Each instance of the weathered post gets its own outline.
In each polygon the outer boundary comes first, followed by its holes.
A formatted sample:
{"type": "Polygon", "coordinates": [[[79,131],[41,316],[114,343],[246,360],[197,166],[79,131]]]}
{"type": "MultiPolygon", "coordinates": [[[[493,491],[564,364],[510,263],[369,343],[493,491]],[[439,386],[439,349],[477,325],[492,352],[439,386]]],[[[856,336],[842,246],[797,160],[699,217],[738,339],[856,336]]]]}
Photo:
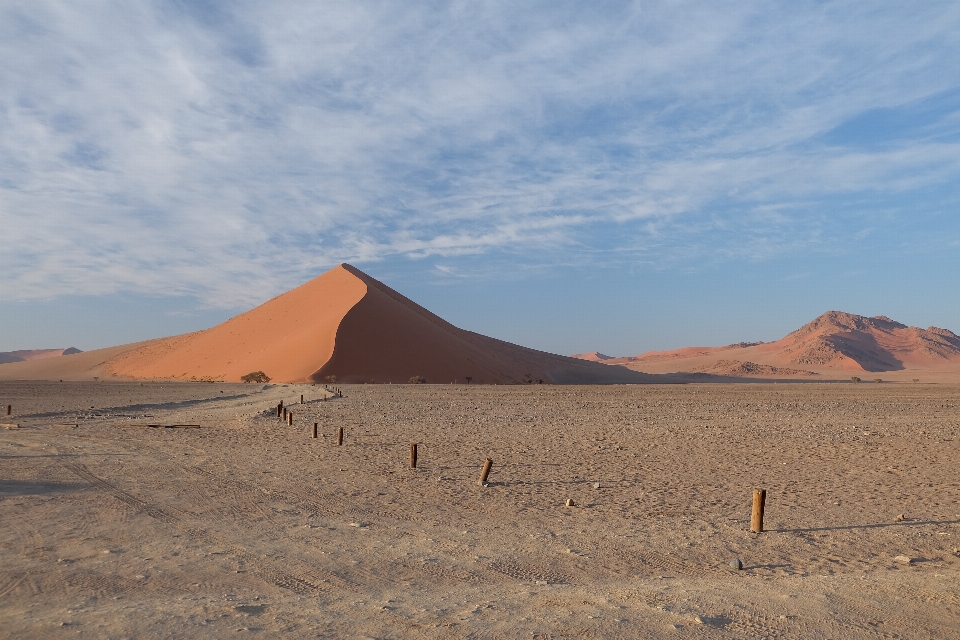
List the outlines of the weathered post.
{"type": "Polygon", "coordinates": [[[8,404],[6,408],[6,415],[9,416],[12,414],[12,405],[10,405],[8,404]]]}
{"type": "Polygon", "coordinates": [[[293,425],[293,415],[292,411],[288,413],[288,425],[291,426],[293,425]]]}
{"type": "Polygon", "coordinates": [[[318,436],[318,423],[314,422],[313,427],[312,438],[316,439],[318,436]]]}
{"type": "Polygon", "coordinates": [[[763,522],[765,502],[766,493],[766,489],[755,489],[753,492],[753,504],[750,530],[755,533],[759,533],[763,532],[763,522]]]}
{"type": "Polygon", "coordinates": [[[278,404],[276,409],[277,417],[280,418],[282,414],[282,403],[281,403],[279,404],[278,404]]]}
{"type": "Polygon", "coordinates": [[[413,470],[417,468],[418,447],[417,443],[410,443],[410,466],[413,470]]]}
{"type": "Polygon", "coordinates": [[[337,444],[338,446],[342,446],[343,442],[343,428],[339,426],[337,434],[337,444]]]}
{"type": "Polygon", "coordinates": [[[304,396],[305,395],[301,394],[300,399],[300,403],[303,404],[304,402],[304,396]]]}
{"type": "Polygon", "coordinates": [[[492,459],[487,458],[484,465],[478,484],[482,485],[487,482],[487,479],[491,469],[493,463],[492,459]]]}

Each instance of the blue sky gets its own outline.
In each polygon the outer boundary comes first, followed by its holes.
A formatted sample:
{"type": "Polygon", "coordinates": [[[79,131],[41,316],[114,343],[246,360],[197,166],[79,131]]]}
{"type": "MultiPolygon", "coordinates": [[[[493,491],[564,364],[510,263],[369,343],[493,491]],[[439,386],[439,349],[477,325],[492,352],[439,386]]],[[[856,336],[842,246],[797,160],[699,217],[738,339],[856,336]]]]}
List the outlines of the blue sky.
{"type": "Polygon", "coordinates": [[[960,209],[960,5],[954,2],[895,3],[839,2],[326,2],[50,1],[0,3],[0,350],[69,346],[88,349],[205,328],[348,261],[461,327],[560,354],[597,349],[615,356],[689,345],[776,339],[830,308],[960,331],[960,209]]]}

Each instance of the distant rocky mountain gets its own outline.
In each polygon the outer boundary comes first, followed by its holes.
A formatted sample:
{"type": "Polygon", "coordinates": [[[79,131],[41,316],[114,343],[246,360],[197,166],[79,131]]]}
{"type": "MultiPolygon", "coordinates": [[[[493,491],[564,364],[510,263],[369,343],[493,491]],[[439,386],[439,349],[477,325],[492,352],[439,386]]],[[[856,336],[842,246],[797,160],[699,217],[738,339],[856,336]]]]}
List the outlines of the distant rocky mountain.
{"type": "Polygon", "coordinates": [[[606,364],[615,364],[650,373],[685,372],[709,372],[735,376],[789,377],[830,373],[888,372],[910,370],[960,371],[960,337],[949,330],[933,327],[925,329],[905,325],[884,316],[867,317],[838,311],[829,311],[775,342],[743,342],[722,347],[690,347],[668,351],[649,352],[636,356],[598,360],[606,364]]]}
{"type": "Polygon", "coordinates": [[[925,329],[905,325],[883,316],[867,317],[841,312],[832,311],[824,314],[781,340],[785,347],[783,353],[791,355],[791,362],[802,365],[819,366],[839,366],[845,369],[857,369],[870,372],[901,370],[912,366],[937,366],[953,360],[960,360],[960,337],[948,330],[932,327],[925,329]]]}
{"type": "Polygon", "coordinates": [[[30,361],[81,353],[82,351],[73,347],[63,349],[49,349],[23,350],[4,352],[0,352],[0,364],[7,363],[30,361]]]}

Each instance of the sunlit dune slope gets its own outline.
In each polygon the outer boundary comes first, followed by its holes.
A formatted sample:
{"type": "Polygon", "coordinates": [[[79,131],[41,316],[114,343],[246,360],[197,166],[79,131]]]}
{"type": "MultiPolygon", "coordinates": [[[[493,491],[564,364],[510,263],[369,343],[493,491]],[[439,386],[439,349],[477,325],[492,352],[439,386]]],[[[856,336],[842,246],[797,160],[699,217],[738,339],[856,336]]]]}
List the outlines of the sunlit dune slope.
{"type": "Polygon", "coordinates": [[[366,285],[342,265],[249,311],[207,330],[164,339],[122,354],[110,363],[107,370],[116,376],[153,379],[160,378],[205,379],[236,381],[249,372],[262,371],[277,381],[305,381],[332,355],[338,328],[346,313],[366,295],[366,285]]]}

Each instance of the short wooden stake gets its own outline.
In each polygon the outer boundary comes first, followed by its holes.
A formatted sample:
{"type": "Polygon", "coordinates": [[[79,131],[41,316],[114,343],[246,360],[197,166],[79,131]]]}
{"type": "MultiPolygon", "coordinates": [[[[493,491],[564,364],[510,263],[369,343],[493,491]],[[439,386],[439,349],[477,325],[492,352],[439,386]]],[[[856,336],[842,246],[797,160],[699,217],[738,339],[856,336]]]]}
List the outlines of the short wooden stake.
{"type": "Polygon", "coordinates": [[[487,458],[484,465],[478,484],[482,485],[486,482],[492,466],[493,462],[491,459],[487,458]]]}
{"type": "Polygon", "coordinates": [[[286,407],[283,407],[283,413],[282,417],[285,421],[286,420],[288,415],[288,411],[286,407]]]}
{"type": "Polygon", "coordinates": [[[418,453],[417,449],[418,447],[417,443],[410,443],[410,466],[413,470],[417,468],[417,457],[418,453]]]}
{"type": "Polygon", "coordinates": [[[755,489],[753,492],[753,503],[750,532],[759,533],[763,532],[763,522],[765,502],[766,493],[766,489],[755,489]]]}
{"type": "Polygon", "coordinates": [[[318,436],[318,423],[314,422],[313,427],[312,438],[316,439],[318,436]]]}
{"type": "Polygon", "coordinates": [[[343,442],[343,428],[339,426],[337,434],[337,444],[338,446],[342,446],[343,442]]]}
{"type": "Polygon", "coordinates": [[[276,414],[277,412],[277,417],[280,418],[282,414],[282,403],[281,403],[277,405],[276,414]]]}
{"type": "Polygon", "coordinates": [[[6,411],[6,415],[9,416],[11,415],[12,411],[12,405],[7,405],[6,411]]]}
{"type": "Polygon", "coordinates": [[[293,422],[293,413],[291,412],[289,412],[287,418],[288,416],[288,425],[291,426],[292,426],[293,422]]]}
{"type": "Polygon", "coordinates": [[[304,396],[305,395],[301,394],[300,399],[300,403],[303,404],[304,402],[304,396]]]}

